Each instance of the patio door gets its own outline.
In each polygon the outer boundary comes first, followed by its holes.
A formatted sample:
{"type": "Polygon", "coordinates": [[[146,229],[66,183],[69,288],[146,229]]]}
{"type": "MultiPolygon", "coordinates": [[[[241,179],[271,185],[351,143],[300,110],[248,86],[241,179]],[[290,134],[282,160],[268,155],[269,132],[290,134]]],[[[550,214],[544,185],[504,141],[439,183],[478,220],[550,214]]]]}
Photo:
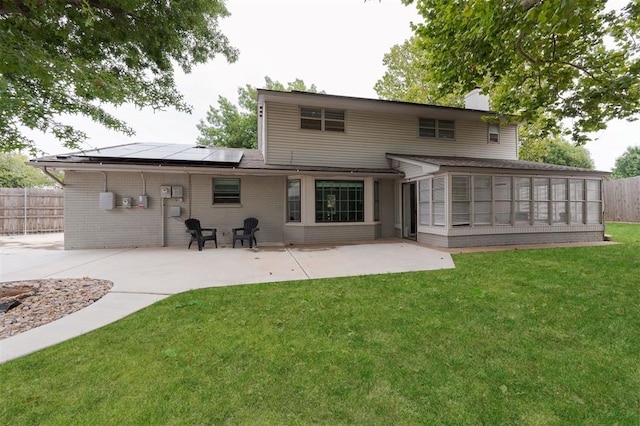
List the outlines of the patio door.
{"type": "Polygon", "coordinates": [[[417,236],[417,211],[416,188],[416,182],[402,183],[402,237],[409,239],[416,240],[417,236]]]}

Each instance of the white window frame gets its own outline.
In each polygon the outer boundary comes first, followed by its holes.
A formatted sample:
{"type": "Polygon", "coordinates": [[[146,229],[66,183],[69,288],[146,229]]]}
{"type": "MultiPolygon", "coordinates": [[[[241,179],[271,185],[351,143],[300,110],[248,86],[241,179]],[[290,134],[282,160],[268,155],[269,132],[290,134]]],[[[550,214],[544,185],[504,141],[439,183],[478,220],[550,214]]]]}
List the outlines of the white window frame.
{"type": "Polygon", "coordinates": [[[212,180],[212,205],[222,206],[237,205],[241,204],[241,179],[237,177],[213,177],[212,180]],[[216,203],[216,180],[221,181],[237,181],[237,191],[218,191],[218,200],[216,203]],[[227,199],[231,201],[221,201],[227,199]]]}
{"type": "Polygon", "coordinates": [[[344,133],[346,130],[346,113],[345,109],[304,106],[299,106],[299,121],[300,129],[305,130],[326,131],[331,132],[344,133]],[[311,123],[313,122],[318,122],[319,126],[305,126],[305,123],[311,123]]]}
{"type": "Polygon", "coordinates": [[[488,125],[488,130],[487,143],[490,144],[500,144],[500,127],[498,124],[490,123],[488,125]]]}
{"type": "Polygon", "coordinates": [[[302,220],[302,179],[298,178],[288,178],[287,181],[287,201],[286,212],[287,216],[286,221],[292,223],[300,223],[302,220]],[[293,183],[297,183],[298,194],[297,195],[297,201],[295,198],[295,194],[292,198],[292,193],[291,191],[293,183]]]}
{"type": "Polygon", "coordinates": [[[599,224],[603,222],[602,207],[602,181],[599,179],[585,179],[585,209],[584,220],[586,224],[599,224]],[[590,219],[593,212],[597,212],[597,221],[590,219]],[[590,188],[591,184],[597,184],[597,188],[593,189],[590,188]]]}
{"type": "Polygon", "coordinates": [[[426,226],[431,226],[432,222],[431,193],[432,193],[431,186],[432,178],[428,178],[426,179],[422,179],[418,181],[419,207],[419,224],[426,226]]]}
{"type": "Polygon", "coordinates": [[[418,136],[431,139],[438,139],[450,141],[454,141],[456,138],[455,134],[456,124],[455,120],[446,120],[423,117],[418,118],[418,136]],[[434,136],[423,134],[423,130],[433,130],[434,136]],[[448,132],[451,132],[451,137],[445,136],[448,132]],[[429,123],[426,122],[433,122],[433,126],[429,123]]]}
{"type": "Polygon", "coordinates": [[[471,226],[472,222],[472,190],[471,175],[451,175],[451,226],[471,226]]]}

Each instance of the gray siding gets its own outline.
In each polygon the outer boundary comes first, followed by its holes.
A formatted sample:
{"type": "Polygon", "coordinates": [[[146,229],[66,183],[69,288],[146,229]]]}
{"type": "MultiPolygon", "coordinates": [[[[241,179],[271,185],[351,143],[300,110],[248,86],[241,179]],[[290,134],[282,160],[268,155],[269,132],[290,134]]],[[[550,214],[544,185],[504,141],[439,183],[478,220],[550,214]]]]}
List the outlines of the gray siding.
{"type": "Polygon", "coordinates": [[[187,245],[190,236],[185,232],[184,221],[190,216],[200,219],[203,227],[217,227],[219,244],[231,244],[231,228],[241,226],[244,217],[255,216],[260,220],[260,230],[257,235],[259,243],[282,242],[282,223],[284,215],[284,177],[241,177],[241,205],[230,207],[212,206],[212,175],[191,175],[191,191],[189,191],[189,176],[185,174],[157,173],[145,173],[146,191],[149,197],[149,208],[143,209],[136,207],[126,209],[122,207],[122,197],[132,197],[135,201],[144,189],[140,173],[117,172],[107,172],[107,189],[116,194],[116,209],[104,210],[99,207],[99,193],[104,191],[105,179],[102,173],[66,171],[65,180],[65,249],[139,247],[156,247],[162,245],[164,228],[164,244],[168,246],[187,245]],[[181,185],[184,190],[183,199],[166,199],[164,220],[162,214],[162,200],[159,195],[161,185],[181,185]],[[180,206],[181,217],[167,217],[168,206],[180,206]]]}
{"type": "MultiPolygon", "coordinates": [[[[65,249],[72,249],[162,246],[161,222],[161,208],[159,195],[159,186],[163,183],[184,185],[184,181],[165,182],[162,174],[153,175],[145,174],[147,191],[150,195],[149,200],[149,208],[145,209],[134,207],[127,209],[122,207],[122,197],[136,197],[144,192],[142,178],[139,173],[106,173],[106,181],[107,191],[115,193],[116,208],[111,210],[101,209],[99,205],[99,194],[105,191],[105,176],[101,173],[66,171],[65,179],[65,249]]],[[[167,222],[169,233],[174,223],[167,222]]]]}
{"type": "Polygon", "coordinates": [[[456,140],[452,141],[424,138],[418,137],[418,117],[410,115],[394,115],[346,110],[346,129],[344,133],[308,130],[299,128],[299,106],[275,103],[269,103],[266,116],[267,148],[266,160],[268,164],[291,165],[318,165],[344,167],[361,167],[380,168],[389,167],[385,154],[390,152],[404,154],[453,156],[505,159],[517,159],[516,142],[516,125],[501,127],[500,144],[487,144],[487,124],[478,119],[474,121],[467,121],[449,116],[433,117],[437,118],[456,119],[456,140]]]}
{"type": "Polygon", "coordinates": [[[312,225],[308,226],[296,225],[285,225],[285,243],[298,244],[308,244],[327,243],[350,242],[375,240],[380,233],[380,224],[341,224],[333,226],[327,225],[312,225]]]}
{"type": "Polygon", "coordinates": [[[452,236],[448,236],[420,233],[418,235],[418,242],[444,247],[455,248],[482,246],[516,245],[531,244],[544,244],[563,243],[603,241],[604,236],[602,231],[592,231],[588,232],[550,232],[528,233],[499,234],[466,235],[452,236]]]}
{"type": "Polygon", "coordinates": [[[395,180],[379,180],[380,202],[380,220],[381,224],[379,237],[384,238],[390,238],[395,237],[395,199],[394,192],[395,180]]]}
{"type": "Polygon", "coordinates": [[[407,162],[402,162],[394,161],[393,164],[394,169],[399,171],[403,173],[406,179],[413,179],[417,177],[424,176],[425,172],[423,171],[423,167],[418,165],[407,162]]]}
{"type": "Polygon", "coordinates": [[[232,238],[232,228],[241,227],[244,219],[248,217],[258,217],[260,230],[256,235],[259,244],[268,243],[282,243],[283,232],[285,188],[285,177],[241,176],[241,206],[218,206],[212,204],[212,175],[192,175],[192,182],[194,190],[193,217],[200,219],[202,223],[217,228],[219,245],[231,244],[232,238]]]}

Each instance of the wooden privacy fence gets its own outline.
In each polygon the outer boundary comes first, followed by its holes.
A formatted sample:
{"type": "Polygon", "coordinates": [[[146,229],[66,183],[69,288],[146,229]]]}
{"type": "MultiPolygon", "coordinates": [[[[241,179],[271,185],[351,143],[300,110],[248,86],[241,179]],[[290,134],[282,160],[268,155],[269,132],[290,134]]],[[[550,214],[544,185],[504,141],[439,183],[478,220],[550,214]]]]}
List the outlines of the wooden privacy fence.
{"type": "Polygon", "coordinates": [[[604,187],[605,221],[629,222],[640,222],[640,176],[630,178],[605,181],[604,187]]]}
{"type": "Polygon", "coordinates": [[[10,234],[52,232],[64,232],[64,191],[59,189],[11,188],[0,188],[0,234],[10,234]]]}

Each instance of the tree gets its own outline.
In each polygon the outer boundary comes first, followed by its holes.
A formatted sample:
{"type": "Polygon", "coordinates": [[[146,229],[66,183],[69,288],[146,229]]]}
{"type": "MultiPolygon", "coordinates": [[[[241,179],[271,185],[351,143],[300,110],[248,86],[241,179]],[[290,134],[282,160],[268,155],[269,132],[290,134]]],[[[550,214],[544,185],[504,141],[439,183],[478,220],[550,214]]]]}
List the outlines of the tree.
{"type": "Polygon", "coordinates": [[[170,107],[189,112],[190,108],[176,88],[174,77],[174,65],[189,73],[194,65],[206,62],[220,53],[230,61],[235,61],[237,52],[218,28],[218,19],[230,15],[222,1],[192,0],[177,2],[162,2],[93,0],[7,1],[0,0],[0,124],[0,151],[25,150],[37,153],[36,143],[24,134],[24,128],[50,132],[68,148],[77,149],[86,138],[86,134],[61,120],[62,115],[83,115],[113,130],[133,135],[133,130],[123,121],[105,110],[104,105],[118,106],[126,103],[158,110],[170,107]]]}
{"type": "Polygon", "coordinates": [[[518,152],[520,160],[532,161],[536,162],[560,165],[590,169],[594,169],[594,164],[587,149],[582,146],[577,146],[559,137],[550,136],[543,139],[536,138],[523,141],[520,146],[518,152]]]}
{"type": "MultiPolygon", "coordinates": [[[[561,119],[572,119],[572,139],[579,144],[588,141],[587,133],[604,129],[607,121],[616,118],[631,118],[640,111],[640,43],[635,42],[640,38],[640,2],[633,0],[622,10],[606,11],[607,0],[567,0],[563,1],[525,0],[500,1],[496,0],[420,0],[415,3],[425,22],[413,26],[421,47],[429,56],[430,69],[439,94],[446,94],[461,86],[466,92],[479,84],[492,98],[492,109],[500,115],[517,114],[525,121],[533,121],[542,114],[549,114],[544,131],[559,131],[561,119]]],[[[402,0],[408,5],[414,0],[402,0]]]]}
{"type": "Polygon", "coordinates": [[[621,156],[616,158],[612,176],[615,179],[640,176],[640,146],[635,146],[633,147],[628,147],[626,151],[621,156]]]}
{"type": "Polygon", "coordinates": [[[9,188],[37,187],[53,185],[54,181],[48,177],[39,169],[26,165],[27,157],[18,153],[0,153],[0,187],[9,188]]]}
{"type": "Polygon", "coordinates": [[[459,107],[464,106],[464,94],[458,87],[452,92],[444,94],[439,93],[433,76],[430,70],[430,61],[429,52],[424,51],[421,47],[418,39],[414,37],[401,44],[393,46],[388,54],[383,55],[383,64],[388,68],[382,78],[375,83],[374,89],[380,98],[389,100],[459,107]]]}
{"type": "MultiPolygon", "coordinates": [[[[218,99],[218,108],[210,106],[205,119],[201,119],[197,127],[201,134],[196,140],[201,145],[251,149],[257,147],[257,89],[248,84],[244,87],[238,88],[238,98],[239,108],[226,98],[220,95],[218,99]]],[[[265,89],[284,91],[301,91],[318,93],[316,86],[312,84],[310,88],[306,86],[303,80],[297,79],[286,86],[278,81],[274,81],[267,76],[265,82],[265,89]]]]}
{"type": "MultiPolygon", "coordinates": [[[[459,86],[455,87],[453,92],[440,96],[430,65],[430,56],[420,48],[419,40],[415,37],[399,45],[393,46],[389,53],[385,54],[383,63],[387,66],[387,70],[382,78],[376,82],[374,88],[380,97],[384,99],[459,107],[464,105],[464,94],[459,86]]],[[[535,117],[536,121],[520,126],[520,139],[522,143],[519,150],[519,159],[524,160],[586,168],[594,168],[593,162],[587,150],[582,147],[577,147],[566,141],[560,135],[554,134],[548,135],[541,130],[547,125],[548,116],[542,115],[535,117]]]]}

